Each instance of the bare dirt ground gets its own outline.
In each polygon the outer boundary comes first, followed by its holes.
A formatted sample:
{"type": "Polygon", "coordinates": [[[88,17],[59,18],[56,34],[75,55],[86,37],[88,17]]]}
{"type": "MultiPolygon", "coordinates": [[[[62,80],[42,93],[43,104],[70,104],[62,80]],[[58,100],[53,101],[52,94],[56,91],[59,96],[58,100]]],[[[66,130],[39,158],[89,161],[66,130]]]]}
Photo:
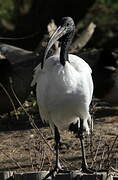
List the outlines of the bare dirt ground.
{"type": "MultiPolygon", "coordinates": [[[[44,127],[40,119],[38,111],[36,108],[36,105],[32,105],[32,103],[25,103],[25,108],[32,117],[39,129],[35,129],[30,125],[29,118],[23,110],[19,109],[18,114],[19,118],[17,120],[13,112],[11,115],[11,119],[6,115],[0,117],[0,172],[6,171],[21,172],[29,172],[41,170],[47,170],[51,168],[53,164],[54,160],[54,142],[53,137],[48,126],[44,127]]],[[[104,169],[118,175],[118,111],[118,107],[110,107],[109,105],[99,102],[95,108],[94,113],[94,130],[92,136],[88,137],[85,137],[86,144],[86,148],[87,160],[89,165],[97,169],[95,170],[104,169]]],[[[93,22],[93,17],[95,18],[94,22],[96,23],[98,27],[101,27],[101,31],[105,37],[102,41],[98,41],[98,45],[95,47],[101,47],[102,43],[112,35],[114,38],[113,34],[118,32],[117,30],[118,24],[117,18],[115,18],[118,11],[117,10],[113,12],[111,7],[107,8],[104,5],[100,6],[96,5],[91,11],[88,18],[85,18],[88,22],[92,20],[93,22]]],[[[62,144],[60,150],[60,156],[61,162],[65,168],[66,167],[71,170],[76,170],[81,168],[81,154],[80,143],[78,139],[71,133],[66,131],[61,134],[62,140],[62,144]]],[[[86,21],[83,23],[87,24],[86,21]]]]}
{"type": "MultiPolygon", "coordinates": [[[[6,114],[0,118],[0,172],[6,171],[21,172],[44,170],[48,170],[52,167],[54,160],[54,142],[53,137],[50,131],[49,127],[45,126],[45,128],[40,120],[39,122],[40,117],[37,109],[36,110],[36,105],[34,106],[28,104],[25,107],[32,116],[32,118],[37,126],[38,126],[40,130],[32,128],[29,121],[29,117],[25,114],[23,110],[18,110],[19,116],[18,121],[13,113],[10,120],[6,114]],[[45,136],[42,139],[41,135],[45,136]]],[[[94,129],[93,134],[89,137],[85,136],[87,159],[89,166],[93,166],[96,170],[100,169],[104,169],[108,171],[113,173],[118,174],[118,137],[117,139],[118,133],[118,107],[110,107],[110,106],[100,102],[94,109],[94,129]]],[[[77,170],[81,168],[81,157],[80,144],[79,139],[75,137],[72,133],[66,131],[61,134],[62,139],[62,143],[60,149],[60,156],[61,162],[63,166],[71,170],[77,170]]]]}

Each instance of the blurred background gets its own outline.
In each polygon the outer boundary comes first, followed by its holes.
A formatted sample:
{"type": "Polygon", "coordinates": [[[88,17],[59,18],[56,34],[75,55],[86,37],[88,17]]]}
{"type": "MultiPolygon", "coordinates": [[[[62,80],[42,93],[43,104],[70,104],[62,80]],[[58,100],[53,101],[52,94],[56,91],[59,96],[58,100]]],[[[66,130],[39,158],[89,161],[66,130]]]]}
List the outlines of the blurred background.
{"type": "Polygon", "coordinates": [[[47,25],[53,18],[58,25],[61,17],[66,16],[71,16],[74,20],[76,24],[79,23],[80,33],[91,21],[96,24],[96,28],[93,36],[91,40],[87,45],[87,47],[92,47],[97,48],[102,47],[107,47],[112,48],[117,47],[118,31],[118,1],[116,0],[73,0],[75,1],[69,0],[57,1],[53,0],[49,0],[45,1],[41,0],[4,0],[4,2],[0,0],[0,36],[5,37],[22,37],[34,34],[34,36],[26,40],[15,41],[11,41],[5,40],[4,43],[9,43],[28,50],[33,50],[35,49],[45,33],[47,32],[47,25]]]}

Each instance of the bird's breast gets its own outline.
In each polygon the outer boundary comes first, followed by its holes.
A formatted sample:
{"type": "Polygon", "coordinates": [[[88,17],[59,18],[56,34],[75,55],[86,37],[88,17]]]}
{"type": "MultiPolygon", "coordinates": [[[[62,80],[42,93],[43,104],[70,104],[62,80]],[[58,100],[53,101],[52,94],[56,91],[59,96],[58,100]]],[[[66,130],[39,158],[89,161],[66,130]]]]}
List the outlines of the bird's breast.
{"type": "Polygon", "coordinates": [[[88,82],[86,78],[85,73],[81,73],[77,72],[75,68],[68,62],[64,67],[62,65],[58,64],[50,71],[43,73],[39,80],[40,82],[41,83],[37,84],[38,99],[40,100],[40,103],[42,103],[50,110],[59,107],[63,109],[63,107],[67,108],[68,110],[73,109],[73,111],[81,105],[79,104],[84,104],[86,100],[87,102],[87,97],[89,94],[89,89],[87,85],[88,82]]]}
{"type": "Polygon", "coordinates": [[[50,121],[53,121],[56,126],[61,129],[61,128],[68,127],[70,123],[76,121],[79,117],[85,120],[88,116],[88,112],[89,106],[92,96],[91,96],[93,88],[92,86],[91,88],[92,83],[91,74],[90,70],[86,64],[85,62],[85,66],[85,68],[82,63],[84,63],[84,62],[80,60],[79,64],[81,64],[79,68],[77,61],[77,64],[71,61],[70,62],[66,62],[65,66],[62,66],[59,61],[59,59],[53,61],[49,59],[49,60],[46,61],[43,72],[40,73],[40,76],[38,76],[37,83],[37,97],[39,108],[44,119],[50,123],[50,121]],[[83,67],[88,70],[84,71],[80,68],[81,67],[83,67]],[[43,113],[42,108],[45,109],[45,113],[43,113]]]}

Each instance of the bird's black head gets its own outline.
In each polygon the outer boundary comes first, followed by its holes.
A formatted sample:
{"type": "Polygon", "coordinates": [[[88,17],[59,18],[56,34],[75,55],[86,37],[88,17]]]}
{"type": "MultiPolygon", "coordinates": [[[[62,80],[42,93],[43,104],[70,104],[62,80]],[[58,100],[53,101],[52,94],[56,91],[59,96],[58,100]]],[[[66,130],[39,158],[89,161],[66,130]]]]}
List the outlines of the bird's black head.
{"type": "Polygon", "coordinates": [[[65,32],[62,37],[59,38],[59,42],[67,43],[65,42],[68,41],[71,39],[71,41],[73,37],[75,32],[75,25],[73,19],[70,17],[63,17],[60,22],[60,27],[65,30],[63,31],[65,32]]]}
{"type": "Polygon", "coordinates": [[[66,29],[66,33],[71,33],[74,29],[75,31],[75,25],[73,19],[70,17],[63,17],[60,22],[60,26],[65,28],[66,29]]]}
{"type": "Polygon", "coordinates": [[[61,44],[61,46],[60,61],[62,65],[65,65],[65,61],[69,60],[68,59],[67,54],[68,54],[68,50],[73,37],[75,31],[75,27],[73,19],[70,17],[63,17],[61,20],[60,25],[57,29],[53,34],[51,38],[48,43],[47,47],[45,51],[44,58],[42,61],[41,68],[43,68],[43,65],[47,56],[48,52],[54,43],[58,40],[60,40],[61,44]]]}

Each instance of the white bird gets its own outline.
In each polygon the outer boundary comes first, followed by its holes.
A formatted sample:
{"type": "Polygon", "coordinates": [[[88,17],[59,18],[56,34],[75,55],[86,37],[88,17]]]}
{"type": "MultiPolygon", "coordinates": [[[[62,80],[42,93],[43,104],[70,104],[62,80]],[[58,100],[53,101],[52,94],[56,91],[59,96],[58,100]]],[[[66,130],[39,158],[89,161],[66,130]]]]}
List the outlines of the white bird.
{"type": "Polygon", "coordinates": [[[91,117],[89,113],[89,106],[91,102],[92,98],[93,90],[93,83],[91,75],[92,72],[89,66],[84,60],[77,56],[72,54],[67,54],[75,31],[75,27],[73,19],[69,17],[63,17],[61,23],[61,24],[54,33],[49,41],[49,42],[45,51],[44,59],[42,61],[41,66],[40,64],[35,68],[35,72],[33,80],[31,85],[37,85],[36,88],[37,101],[39,108],[40,113],[42,120],[48,122],[53,133],[55,138],[56,164],[53,170],[47,175],[45,179],[52,174],[61,170],[61,166],[59,160],[59,153],[60,135],[60,131],[68,128],[71,123],[77,124],[78,131],[78,135],[81,143],[82,157],[82,170],[85,172],[89,171],[86,160],[84,146],[83,133],[85,129],[89,135],[89,123],[91,123],[91,117]],[[46,59],[48,52],[52,46],[58,39],[61,44],[60,54],[52,56],[46,59]]]}

